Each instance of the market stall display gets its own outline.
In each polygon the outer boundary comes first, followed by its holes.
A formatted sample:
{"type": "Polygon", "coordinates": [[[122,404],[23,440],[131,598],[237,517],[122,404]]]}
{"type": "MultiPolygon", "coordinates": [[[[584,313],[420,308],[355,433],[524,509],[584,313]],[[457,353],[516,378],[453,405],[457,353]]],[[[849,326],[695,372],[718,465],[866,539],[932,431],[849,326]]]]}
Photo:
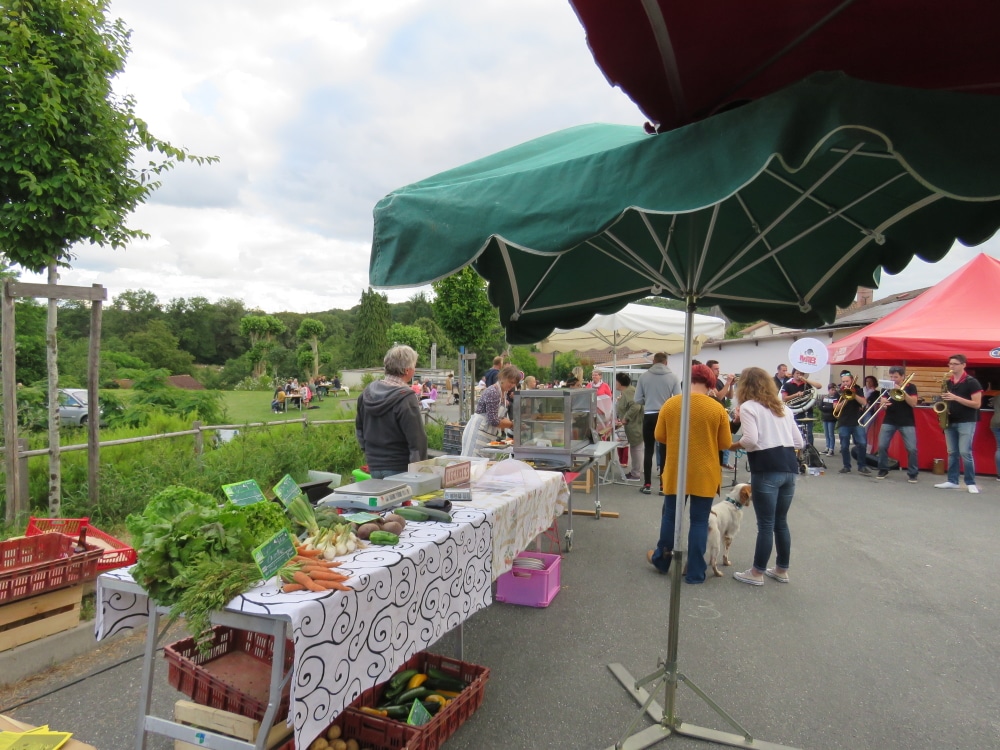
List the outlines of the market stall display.
{"type": "MultiPolygon", "coordinates": [[[[408,521],[396,544],[385,546],[370,544],[344,557],[339,570],[349,575],[348,590],[283,592],[278,576],[256,582],[209,614],[212,623],[272,636],[275,657],[269,679],[268,704],[261,724],[270,727],[277,716],[281,682],[287,678],[291,687],[289,717],[298,747],[307,747],[364,691],[389,679],[411,655],[422,651],[492,601],[491,585],[496,576],[510,569],[515,556],[567,509],[568,491],[560,474],[535,472],[525,467],[526,473],[484,477],[480,490],[473,486],[473,499],[452,511],[452,521],[408,521]],[[283,673],[285,628],[290,624],[295,649],[290,674],[283,673]]],[[[99,578],[96,632],[98,639],[148,623],[146,670],[152,680],[157,625],[164,608],[132,575],[136,568],[109,572],[99,578]]],[[[140,696],[139,740],[147,730],[192,742],[196,730],[149,715],[151,683],[147,681],[140,696]]]]}

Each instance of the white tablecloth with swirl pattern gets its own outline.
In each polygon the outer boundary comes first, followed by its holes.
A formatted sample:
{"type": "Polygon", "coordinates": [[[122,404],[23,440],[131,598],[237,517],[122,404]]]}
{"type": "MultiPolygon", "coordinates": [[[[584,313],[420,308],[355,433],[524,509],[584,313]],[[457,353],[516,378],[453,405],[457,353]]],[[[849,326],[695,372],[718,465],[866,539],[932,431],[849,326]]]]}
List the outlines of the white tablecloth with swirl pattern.
{"type": "MultiPolygon", "coordinates": [[[[290,717],[298,747],[307,747],[362,691],[388,679],[409,657],[435,643],[441,636],[492,603],[491,581],[511,568],[513,558],[568,508],[568,490],[561,474],[550,472],[520,473],[515,466],[500,477],[489,475],[468,503],[455,504],[452,523],[408,523],[398,546],[370,547],[343,559],[342,570],[351,574],[351,592],[283,594],[273,578],[229,602],[227,612],[258,616],[287,618],[291,622],[294,646],[290,717]]],[[[146,624],[148,605],[145,595],[127,592],[133,582],[128,569],[107,572],[98,579],[96,631],[97,640],[146,624]]]]}

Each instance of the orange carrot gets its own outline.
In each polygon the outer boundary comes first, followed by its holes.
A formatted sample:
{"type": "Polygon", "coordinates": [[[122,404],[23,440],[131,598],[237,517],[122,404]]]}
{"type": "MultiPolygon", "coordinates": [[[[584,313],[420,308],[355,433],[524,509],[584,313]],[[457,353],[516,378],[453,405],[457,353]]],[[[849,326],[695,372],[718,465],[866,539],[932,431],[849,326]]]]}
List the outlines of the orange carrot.
{"type": "Polygon", "coordinates": [[[299,571],[294,571],[293,578],[294,582],[299,584],[306,588],[308,591],[319,592],[324,591],[324,589],[316,583],[306,574],[299,571]]]}
{"type": "Polygon", "coordinates": [[[286,583],[282,588],[283,593],[288,593],[305,590],[305,587],[302,585],[294,583],[286,583]]]}
{"type": "Polygon", "coordinates": [[[316,569],[302,571],[307,575],[314,580],[321,580],[342,581],[346,580],[350,577],[334,571],[328,571],[316,569]]]}
{"type": "Polygon", "coordinates": [[[321,550],[317,548],[307,548],[303,546],[295,547],[298,555],[312,559],[317,557],[321,554],[321,550]]]}
{"type": "Polygon", "coordinates": [[[300,563],[304,565],[309,565],[327,567],[339,567],[343,563],[339,561],[329,561],[308,557],[298,556],[292,559],[294,563],[300,563]]]}
{"type": "Polygon", "coordinates": [[[319,581],[315,582],[325,590],[331,590],[351,591],[352,588],[339,581],[334,581],[321,580],[319,581]]]}

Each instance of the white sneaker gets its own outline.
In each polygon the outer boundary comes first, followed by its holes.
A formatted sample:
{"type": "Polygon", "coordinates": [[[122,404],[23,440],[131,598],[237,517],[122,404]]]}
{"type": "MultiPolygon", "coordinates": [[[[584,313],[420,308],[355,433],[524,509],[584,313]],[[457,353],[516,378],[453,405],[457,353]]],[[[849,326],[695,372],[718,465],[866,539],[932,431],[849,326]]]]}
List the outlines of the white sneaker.
{"type": "Polygon", "coordinates": [[[951,481],[946,481],[946,482],[935,484],[935,488],[944,489],[956,489],[960,487],[960,484],[949,482],[951,481]]]}
{"type": "Polygon", "coordinates": [[[974,494],[979,494],[979,490],[977,485],[968,485],[967,488],[969,493],[974,494]]]}

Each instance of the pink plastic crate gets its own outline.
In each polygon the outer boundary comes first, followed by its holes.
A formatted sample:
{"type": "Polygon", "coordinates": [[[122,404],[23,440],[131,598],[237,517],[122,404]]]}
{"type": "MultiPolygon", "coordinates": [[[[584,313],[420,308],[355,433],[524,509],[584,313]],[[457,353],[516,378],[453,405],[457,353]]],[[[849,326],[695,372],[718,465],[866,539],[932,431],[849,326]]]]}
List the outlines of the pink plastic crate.
{"type": "Polygon", "coordinates": [[[561,556],[535,552],[522,552],[516,557],[539,559],[545,563],[544,569],[540,570],[525,569],[516,567],[497,578],[496,601],[535,607],[548,607],[560,589],[560,574],[561,556]]]}

